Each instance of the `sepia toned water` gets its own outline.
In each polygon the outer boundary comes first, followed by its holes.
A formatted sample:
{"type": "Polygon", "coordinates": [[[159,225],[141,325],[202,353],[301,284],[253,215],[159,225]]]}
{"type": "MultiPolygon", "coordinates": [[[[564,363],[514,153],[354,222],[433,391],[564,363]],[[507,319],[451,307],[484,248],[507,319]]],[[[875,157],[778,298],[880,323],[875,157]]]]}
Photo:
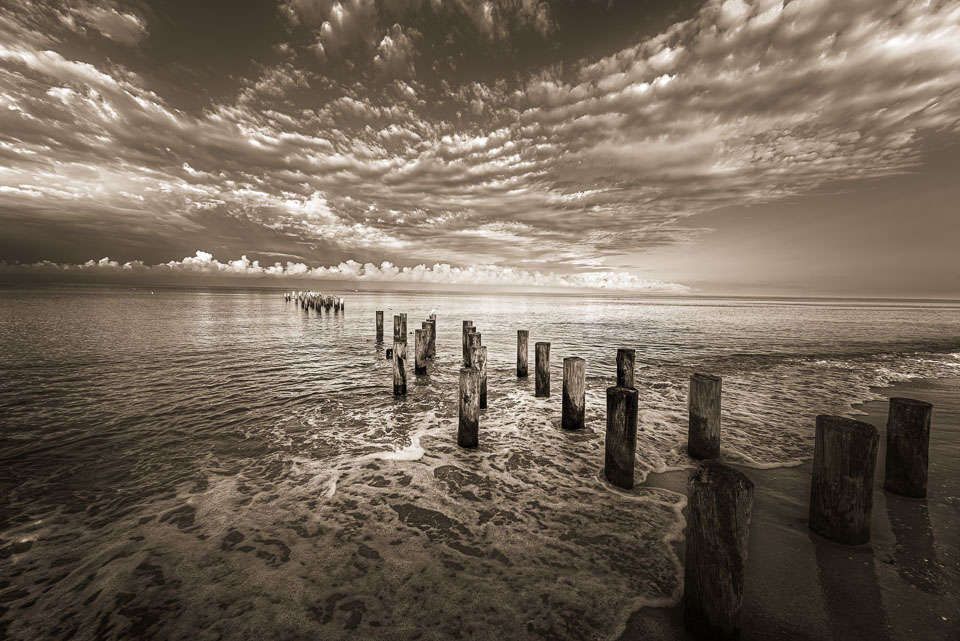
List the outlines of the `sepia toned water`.
{"type": "Polygon", "coordinates": [[[850,404],[877,397],[871,388],[903,379],[960,375],[960,307],[945,303],[462,295],[328,291],[347,299],[343,313],[305,312],[273,290],[138,289],[101,287],[0,287],[0,604],[0,639],[285,639],[610,638],[618,633],[630,612],[643,605],[672,605],[680,596],[680,567],[672,543],[682,540],[684,496],[660,489],[615,490],[601,480],[606,387],[613,383],[617,347],[635,347],[640,405],[637,474],[685,467],[686,383],[695,370],[723,376],[723,459],[752,467],[792,466],[810,455],[816,413],[854,413],[850,404]],[[462,319],[473,320],[488,350],[489,409],[482,412],[479,451],[456,448],[457,391],[462,319]],[[433,309],[437,316],[437,355],[426,376],[416,377],[410,362],[407,397],[393,398],[391,364],[375,340],[375,310],[385,310],[385,337],[391,339],[393,313],[407,312],[410,334],[433,309]],[[567,355],[587,359],[587,428],[578,434],[560,430],[562,360],[567,355]],[[529,329],[531,374],[535,341],[551,341],[552,397],[533,398],[533,380],[515,377],[516,329],[529,329]]]}

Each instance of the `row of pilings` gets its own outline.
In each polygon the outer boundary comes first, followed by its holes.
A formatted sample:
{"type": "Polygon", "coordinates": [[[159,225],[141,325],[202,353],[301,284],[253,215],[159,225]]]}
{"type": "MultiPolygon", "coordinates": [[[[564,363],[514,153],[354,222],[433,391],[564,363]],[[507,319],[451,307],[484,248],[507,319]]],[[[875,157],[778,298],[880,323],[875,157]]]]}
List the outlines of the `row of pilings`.
{"type": "MultiPolygon", "coordinates": [[[[739,639],[749,527],[755,486],[745,474],[718,461],[721,451],[721,376],[695,372],[689,380],[687,454],[700,461],[687,483],[688,505],[684,578],[683,613],[685,627],[697,639],[739,639]]],[[[817,419],[807,526],[815,533],[840,544],[857,545],[869,542],[878,435],[874,425],[841,416],[819,415],[817,419]]],[[[884,490],[901,496],[924,499],[927,489],[929,436],[932,411],[931,404],[908,398],[891,398],[888,412],[884,490]]],[[[639,397],[635,381],[635,349],[623,348],[617,350],[615,385],[606,389],[606,426],[603,475],[613,486],[630,491],[634,486],[639,397]]],[[[461,321],[462,367],[459,374],[457,445],[467,449],[479,448],[481,410],[487,407],[487,346],[482,345],[482,334],[470,319],[461,321]]],[[[561,428],[576,431],[585,427],[585,360],[578,357],[563,358],[561,428]]],[[[407,315],[394,315],[393,347],[386,351],[393,363],[394,395],[406,395],[407,315]]],[[[427,361],[436,355],[436,314],[431,314],[415,332],[415,374],[426,375],[427,361]]],[[[550,342],[535,343],[535,397],[550,397],[550,342]]],[[[516,377],[528,377],[529,330],[517,330],[516,377]]],[[[383,342],[383,311],[376,311],[377,343],[383,342]]]]}
{"type": "Polygon", "coordinates": [[[324,296],[322,292],[304,291],[283,292],[284,302],[294,302],[304,310],[325,311],[329,312],[334,311],[338,312],[344,310],[344,299],[328,295],[324,296]]]}

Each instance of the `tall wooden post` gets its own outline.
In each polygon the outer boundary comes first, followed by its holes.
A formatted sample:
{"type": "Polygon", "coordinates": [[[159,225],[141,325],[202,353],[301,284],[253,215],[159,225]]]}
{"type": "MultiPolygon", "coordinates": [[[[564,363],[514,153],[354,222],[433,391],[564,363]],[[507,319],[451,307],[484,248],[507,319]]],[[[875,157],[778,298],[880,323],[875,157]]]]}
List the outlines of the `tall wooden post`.
{"type": "Polygon", "coordinates": [[[400,324],[401,340],[405,345],[408,341],[407,340],[408,332],[407,317],[407,313],[400,313],[400,324]]]}
{"type": "Polygon", "coordinates": [[[713,460],[701,462],[688,481],[688,507],[684,577],[683,612],[685,628],[695,640],[736,640],[740,638],[741,618],[748,537],[754,490],[753,483],[741,472],[713,460]]]}
{"type": "Polygon", "coordinates": [[[638,407],[638,391],[634,388],[615,386],[606,389],[606,427],[604,475],[609,482],[624,489],[632,489],[634,485],[634,471],[638,407]]]}
{"type": "Polygon", "coordinates": [[[561,423],[562,429],[582,429],[585,424],[585,360],[578,357],[568,357],[563,359],[562,419],[561,423]]]}
{"type": "Polygon", "coordinates": [[[517,377],[528,377],[528,346],[529,330],[517,330],[517,377]]]}
{"type": "Polygon", "coordinates": [[[537,342],[535,345],[535,397],[550,397],[550,374],[549,361],[550,343],[546,342],[537,342]]]}
{"type": "Polygon", "coordinates": [[[922,401],[900,397],[890,397],[886,435],[886,450],[884,484],[884,489],[898,495],[915,498],[925,498],[927,494],[927,485],[929,454],[929,440],[932,410],[932,405],[922,401]]]}
{"type": "Polygon", "coordinates": [[[466,448],[473,448],[478,447],[479,401],[479,371],[474,368],[461,368],[459,382],[459,411],[458,434],[458,446],[466,448]]]}
{"type": "Polygon", "coordinates": [[[462,328],[462,359],[464,364],[466,364],[469,358],[468,351],[468,341],[467,343],[468,330],[473,324],[473,322],[469,320],[464,320],[462,328]]]}
{"type": "Polygon", "coordinates": [[[376,340],[379,344],[383,342],[383,331],[384,311],[376,311],[376,340]]]}
{"type": "Polygon", "coordinates": [[[616,381],[617,386],[630,387],[635,387],[635,349],[620,348],[617,352],[617,357],[616,361],[617,367],[617,376],[616,381]]]}
{"type": "Polygon", "coordinates": [[[430,332],[428,346],[428,357],[432,359],[436,354],[436,319],[434,314],[428,320],[430,332]]]}
{"type": "Polygon", "coordinates": [[[427,343],[425,335],[424,336],[426,330],[420,329],[415,330],[415,375],[422,375],[427,373],[426,361],[427,357],[427,343]]]}
{"type": "Polygon", "coordinates": [[[393,342],[398,342],[402,341],[401,326],[401,315],[394,315],[394,323],[393,338],[393,342]]]}
{"type": "Polygon", "coordinates": [[[809,511],[809,528],[818,534],[834,541],[850,545],[862,544],[869,541],[878,436],[876,428],[868,423],[838,416],[818,415],[816,421],[816,429],[809,511]]]}
{"type": "Polygon", "coordinates": [[[406,343],[398,341],[394,343],[393,350],[393,360],[394,392],[395,395],[404,395],[407,393],[406,376],[406,343]]]}
{"type": "Polygon", "coordinates": [[[487,347],[478,345],[471,346],[471,367],[476,368],[479,372],[479,405],[480,409],[487,409],[487,347]]]}
{"type": "Polygon", "coordinates": [[[691,376],[688,400],[689,423],[688,432],[688,452],[691,457],[698,459],[718,458],[720,450],[721,389],[722,379],[718,376],[696,373],[691,376]]]}

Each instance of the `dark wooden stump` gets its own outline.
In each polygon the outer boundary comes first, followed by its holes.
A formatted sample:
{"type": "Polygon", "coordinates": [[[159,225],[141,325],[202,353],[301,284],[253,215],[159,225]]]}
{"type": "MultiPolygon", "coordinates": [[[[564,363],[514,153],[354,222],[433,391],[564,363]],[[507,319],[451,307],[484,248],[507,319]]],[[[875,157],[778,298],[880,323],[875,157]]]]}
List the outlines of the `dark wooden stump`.
{"type": "Polygon", "coordinates": [[[393,353],[393,361],[394,395],[405,395],[407,391],[405,366],[406,362],[406,342],[394,342],[393,353]]]}
{"type": "Polygon", "coordinates": [[[634,485],[634,471],[638,407],[638,391],[634,388],[616,386],[607,388],[606,397],[606,427],[604,476],[610,483],[625,489],[632,489],[634,485]]]}
{"type": "Polygon", "coordinates": [[[813,463],[809,511],[809,528],[824,537],[840,543],[851,545],[861,544],[869,541],[878,436],[876,428],[868,423],[838,416],[819,415],[816,419],[816,436],[813,463]]]}
{"type": "Polygon", "coordinates": [[[753,483],[741,472],[713,460],[701,462],[688,481],[688,506],[684,579],[683,614],[686,630],[697,640],[739,640],[749,527],[754,489],[753,483]]]}
{"type": "Polygon", "coordinates": [[[584,428],[585,422],[585,360],[578,357],[568,357],[563,359],[562,415],[561,420],[562,428],[571,430],[584,428]]]}
{"type": "Polygon", "coordinates": [[[462,327],[462,360],[465,365],[468,361],[469,357],[468,352],[468,341],[467,337],[469,333],[469,329],[473,324],[473,322],[469,320],[464,320],[462,327]]]}
{"type": "Polygon", "coordinates": [[[385,359],[388,360],[392,360],[393,354],[393,349],[391,348],[387,348],[386,350],[385,359]]]}
{"type": "Polygon", "coordinates": [[[426,361],[427,359],[427,344],[425,336],[425,330],[419,329],[415,331],[415,375],[423,375],[427,373],[426,361]]]}
{"type": "Polygon", "coordinates": [[[537,342],[535,345],[535,397],[550,397],[550,368],[549,363],[550,343],[546,342],[537,342]]]}
{"type": "Polygon", "coordinates": [[[723,380],[718,376],[696,373],[691,376],[688,400],[689,423],[688,432],[688,454],[695,459],[718,458],[720,449],[721,388],[723,380]]]}
{"type": "Polygon", "coordinates": [[[616,361],[617,367],[617,372],[616,385],[624,387],[635,387],[635,349],[620,348],[617,352],[617,357],[616,361]]]}
{"type": "Polygon", "coordinates": [[[517,377],[528,377],[528,346],[529,330],[518,330],[517,335],[517,377]]]}
{"type": "Polygon", "coordinates": [[[378,343],[382,343],[383,338],[384,311],[376,311],[376,340],[378,343]]]}
{"type": "Polygon", "coordinates": [[[458,435],[458,446],[466,448],[478,448],[479,402],[479,381],[480,371],[474,368],[462,368],[460,372],[459,385],[459,412],[458,435]]]}
{"type": "Polygon", "coordinates": [[[932,410],[932,405],[922,401],[899,397],[890,398],[887,426],[884,489],[898,495],[914,498],[926,498],[927,486],[929,455],[929,440],[932,410]]]}

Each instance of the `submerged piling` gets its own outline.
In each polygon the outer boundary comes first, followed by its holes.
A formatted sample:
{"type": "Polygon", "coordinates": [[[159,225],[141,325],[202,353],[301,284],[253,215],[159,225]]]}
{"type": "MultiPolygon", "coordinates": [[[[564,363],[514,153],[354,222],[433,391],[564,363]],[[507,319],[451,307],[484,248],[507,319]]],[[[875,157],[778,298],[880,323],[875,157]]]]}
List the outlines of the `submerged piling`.
{"type": "Polygon", "coordinates": [[[473,448],[478,447],[479,401],[479,385],[480,371],[474,368],[465,367],[460,370],[459,385],[459,403],[458,446],[466,448],[473,448]]]}
{"type": "Polygon", "coordinates": [[[424,335],[426,330],[420,329],[415,330],[415,375],[422,375],[427,373],[426,360],[426,347],[427,343],[424,335]]]}
{"type": "Polygon", "coordinates": [[[393,363],[394,395],[404,395],[407,393],[406,366],[406,342],[396,341],[393,347],[393,363]]]}
{"type": "Polygon", "coordinates": [[[384,311],[376,311],[376,341],[380,344],[383,340],[383,335],[384,311]]]}
{"type": "Polygon", "coordinates": [[[839,416],[819,415],[816,419],[816,436],[814,452],[809,509],[809,526],[812,531],[833,541],[850,545],[862,544],[869,541],[878,437],[876,427],[867,423],[839,416]]]}
{"type": "Polygon", "coordinates": [[[535,345],[535,365],[536,369],[535,376],[535,397],[550,397],[550,376],[549,361],[550,343],[546,342],[537,342],[535,345]]]}
{"type": "Polygon", "coordinates": [[[568,357],[563,360],[562,414],[561,423],[562,428],[571,430],[583,428],[585,423],[585,360],[578,357],[568,357]]]}
{"type": "Polygon", "coordinates": [[[613,386],[606,389],[606,427],[604,476],[610,483],[624,489],[632,489],[634,485],[634,471],[638,407],[638,391],[631,387],[613,386]]]}
{"type": "Polygon", "coordinates": [[[914,498],[925,498],[927,493],[927,483],[929,456],[929,440],[932,410],[932,405],[922,401],[900,397],[894,397],[889,399],[889,406],[886,436],[886,449],[884,483],[884,489],[898,495],[914,498]]]}
{"type": "Polygon", "coordinates": [[[683,614],[685,628],[696,640],[735,640],[740,638],[741,618],[748,537],[754,490],[753,483],[741,472],[713,460],[701,462],[688,481],[688,507],[684,577],[683,614]]]}
{"type": "Polygon", "coordinates": [[[688,430],[688,454],[695,459],[718,458],[720,450],[721,389],[722,377],[699,373],[691,375],[688,400],[689,425],[688,430]]]}
{"type": "Polygon", "coordinates": [[[617,352],[616,365],[617,363],[617,370],[616,385],[626,387],[635,387],[635,349],[620,348],[617,352]]]}
{"type": "Polygon", "coordinates": [[[517,330],[517,377],[528,377],[528,346],[529,330],[517,330]]]}

